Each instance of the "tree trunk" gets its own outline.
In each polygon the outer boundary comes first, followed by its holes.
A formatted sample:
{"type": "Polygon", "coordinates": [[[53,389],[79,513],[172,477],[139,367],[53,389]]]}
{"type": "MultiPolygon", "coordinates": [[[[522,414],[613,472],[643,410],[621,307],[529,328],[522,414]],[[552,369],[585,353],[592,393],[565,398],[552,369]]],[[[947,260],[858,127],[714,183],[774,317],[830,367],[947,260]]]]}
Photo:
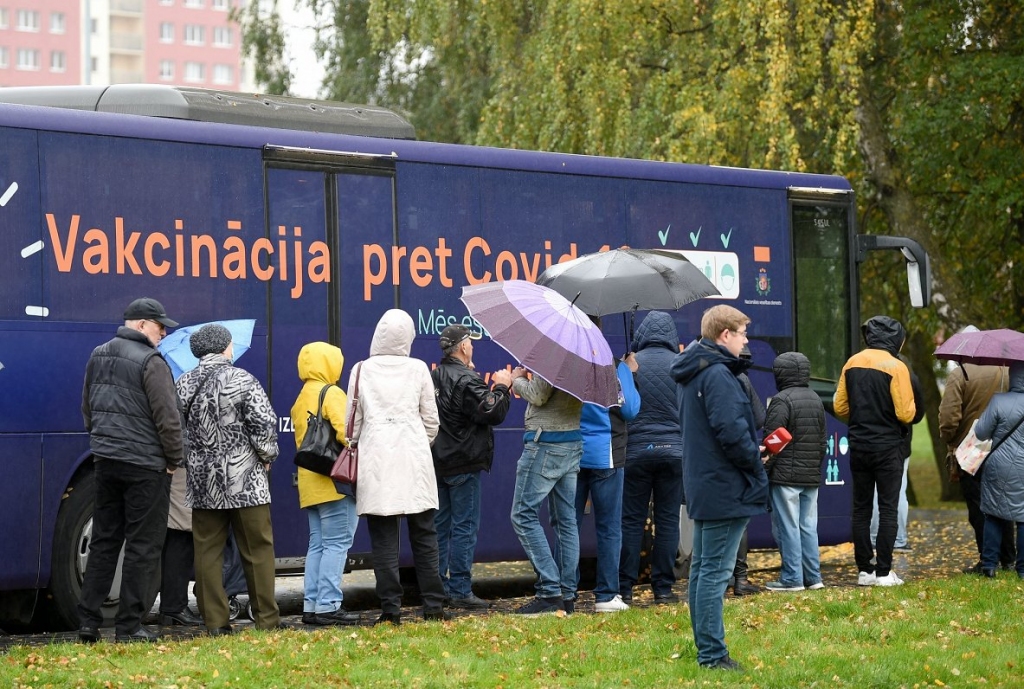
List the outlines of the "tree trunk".
{"type": "MultiPolygon", "coordinates": [[[[929,234],[913,196],[903,182],[904,177],[893,148],[889,141],[882,115],[867,85],[862,90],[861,102],[855,113],[859,128],[859,145],[863,155],[867,177],[878,192],[875,200],[896,234],[907,236],[925,245],[929,234]]],[[[937,410],[941,399],[933,367],[934,343],[923,333],[909,333],[906,353],[921,382],[927,410],[926,414],[935,464],[942,485],[941,500],[962,500],[958,484],[951,484],[945,466],[945,445],[938,436],[937,410]]]]}

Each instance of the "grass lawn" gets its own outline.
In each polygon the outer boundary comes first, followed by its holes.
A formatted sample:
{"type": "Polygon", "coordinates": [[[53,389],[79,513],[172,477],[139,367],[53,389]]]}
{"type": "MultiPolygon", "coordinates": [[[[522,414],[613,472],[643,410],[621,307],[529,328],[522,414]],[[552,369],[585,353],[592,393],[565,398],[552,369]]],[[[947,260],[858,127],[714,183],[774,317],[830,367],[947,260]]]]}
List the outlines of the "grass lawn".
{"type": "Polygon", "coordinates": [[[725,607],[727,638],[732,655],[745,667],[743,672],[706,671],[697,666],[687,607],[683,604],[635,609],[623,613],[525,619],[505,614],[460,618],[450,623],[407,623],[399,627],[365,627],[274,632],[247,631],[232,637],[202,638],[151,645],[75,644],[13,648],[0,658],[0,685],[7,687],[421,687],[591,687],[632,686],[862,687],[1021,686],[1020,638],[1024,638],[1024,617],[1019,613],[1024,584],[1014,573],[1001,572],[996,580],[964,576],[915,582],[889,589],[847,587],[728,600],[725,607]]]}

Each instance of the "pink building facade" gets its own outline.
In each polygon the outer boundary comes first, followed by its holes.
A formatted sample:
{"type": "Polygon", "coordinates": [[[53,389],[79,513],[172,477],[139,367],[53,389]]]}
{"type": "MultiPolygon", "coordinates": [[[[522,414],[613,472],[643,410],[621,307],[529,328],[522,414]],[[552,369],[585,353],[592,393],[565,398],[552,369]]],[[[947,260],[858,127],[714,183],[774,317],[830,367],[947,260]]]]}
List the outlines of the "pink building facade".
{"type": "Polygon", "coordinates": [[[71,85],[80,83],[82,68],[81,36],[82,32],[80,7],[78,0],[0,0],[0,86],[71,85]]]}
{"type": "Polygon", "coordinates": [[[151,83],[241,91],[253,88],[240,55],[240,29],[228,20],[231,6],[243,4],[243,0],[0,0],[0,86],[33,86],[90,84],[151,83]]]}

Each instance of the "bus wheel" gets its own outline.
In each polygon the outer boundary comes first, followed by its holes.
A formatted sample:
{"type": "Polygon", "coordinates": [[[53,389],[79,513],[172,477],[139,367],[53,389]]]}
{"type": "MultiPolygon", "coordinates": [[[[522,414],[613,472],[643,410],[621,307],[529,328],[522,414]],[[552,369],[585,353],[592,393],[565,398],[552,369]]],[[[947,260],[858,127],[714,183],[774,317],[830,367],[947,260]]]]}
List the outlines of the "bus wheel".
{"type": "MultiPolygon", "coordinates": [[[[92,539],[93,514],[96,490],[93,471],[87,471],[78,475],[65,493],[58,513],[54,532],[50,583],[48,591],[49,606],[44,621],[48,628],[77,629],[79,625],[79,618],[77,609],[92,539]]],[[[103,626],[112,626],[118,608],[124,550],[122,546],[110,592],[101,609],[104,619],[103,626]]],[[[151,609],[159,587],[159,566],[146,597],[146,611],[151,609]]]]}

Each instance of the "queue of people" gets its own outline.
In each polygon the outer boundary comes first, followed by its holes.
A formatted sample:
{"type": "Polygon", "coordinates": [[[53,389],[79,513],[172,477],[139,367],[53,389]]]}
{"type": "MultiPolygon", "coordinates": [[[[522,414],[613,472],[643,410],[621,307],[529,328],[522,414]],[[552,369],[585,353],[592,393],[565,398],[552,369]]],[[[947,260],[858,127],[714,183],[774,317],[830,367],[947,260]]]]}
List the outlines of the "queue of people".
{"type": "MultiPolygon", "coordinates": [[[[450,620],[446,607],[483,611],[491,605],[472,590],[472,561],[480,525],[481,473],[492,469],[495,427],[504,421],[513,393],[526,400],[522,454],[517,463],[510,522],[537,576],[535,598],[514,612],[524,615],[573,614],[579,580],[579,539],[583,521],[591,512],[599,539],[595,612],[627,611],[637,579],[643,523],[653,502],[654,537],[650,577],[655,603],[673,603],[680,503],[694,526],[687,598],[699,665],[711,669],[740,669],[727,651],[722,611],[727,586],[747,586],[741,545],[750,517],[769,511],[782,562],[779,578],[765,587],[779,593],[823,588],[817,537],[817,500],[826,445],[824,406],[809,386],[811,363],[800,351],[780,354],[772,364],[777,391],[764,408],[749,382],[748,316],[721,304],[703,313],[700,338],[682,349],[671,315],[652,310],[639,326],[630,353],[618,363],[619,405],[610,410],[582,402],[520,366],[481,378],[473,363],[473,343],[480,335],[459,324],[440,333],[441,358],[434,370],[409,355],[416,331],[410,315],[398,309],[387,310],[376,326],[367,358],[352,367],[347,395],[337,384],[345,361],[339,348],[319,341],[301,347],[296,367],[303,386],[291,410],[297,448],[307,432],[306,419],[317,407],[341,444],[359,444],[358,493],[306,468],[298,468],[298,500],[309,524],[302,622],[315,626],[356,624],[360,616],[345,610],[342,576],[360,515],[368,522],[382,623],[401,624],[402,587],[398,572],[399,525],[407,521],[425,620],[450,620]],[[768,449],[760,438],[783,428],[792,439],[779,451],[768,449]],[[553,548],[539,518],[545,502],[555,539],[553,548]]],[[[147,591],[162,549],[161,624],[205,624],[210,635],[232,634],[221,566],[229,529],[237,542],[257,629],[281,626],[275,595],[269,473],[278,453],[276,416],[261,384],[234,364],[231,331],[208,323],[190,336],[191,351],[199,363],[175,382],[156,348],[174,322],[156,299],[133,300],[114,339],[96,348],[87,367],[82,410],[93,451],[97,491],[92,548],[79,607],[81,641],[97,642],[103,602],[122,543],[126,552],[114,635],[117,642],[154,641],[159,636],[142,625],[147,591]],[[194,569],[199,617],[187,607],[187,584],[194,569]]],[[[905,487],[910,427],[924,415],[920,385],[900,354],[907,334],[898,320],[878,315],[861,326],[866,348],[845,363],[833,401],[836,416],[848,421],[853,492],[852,527],[859,586],[895,586],[904,583],[892,566],[894,547],[907,544],[898,502],[905,487]]],[[[1018,478],[1022,441],[1015,436],[1024,412],[1024,363],[1004,368],[966,365],[950,373],[940,410],[940,433],[952,451],[975,424],[978,438],[1001,438],[978,476],[958,472],[976,537],[979,562],[965,571],[992,577],[999,565],[1024,575],[1024,483],[1018,478]]]]}

